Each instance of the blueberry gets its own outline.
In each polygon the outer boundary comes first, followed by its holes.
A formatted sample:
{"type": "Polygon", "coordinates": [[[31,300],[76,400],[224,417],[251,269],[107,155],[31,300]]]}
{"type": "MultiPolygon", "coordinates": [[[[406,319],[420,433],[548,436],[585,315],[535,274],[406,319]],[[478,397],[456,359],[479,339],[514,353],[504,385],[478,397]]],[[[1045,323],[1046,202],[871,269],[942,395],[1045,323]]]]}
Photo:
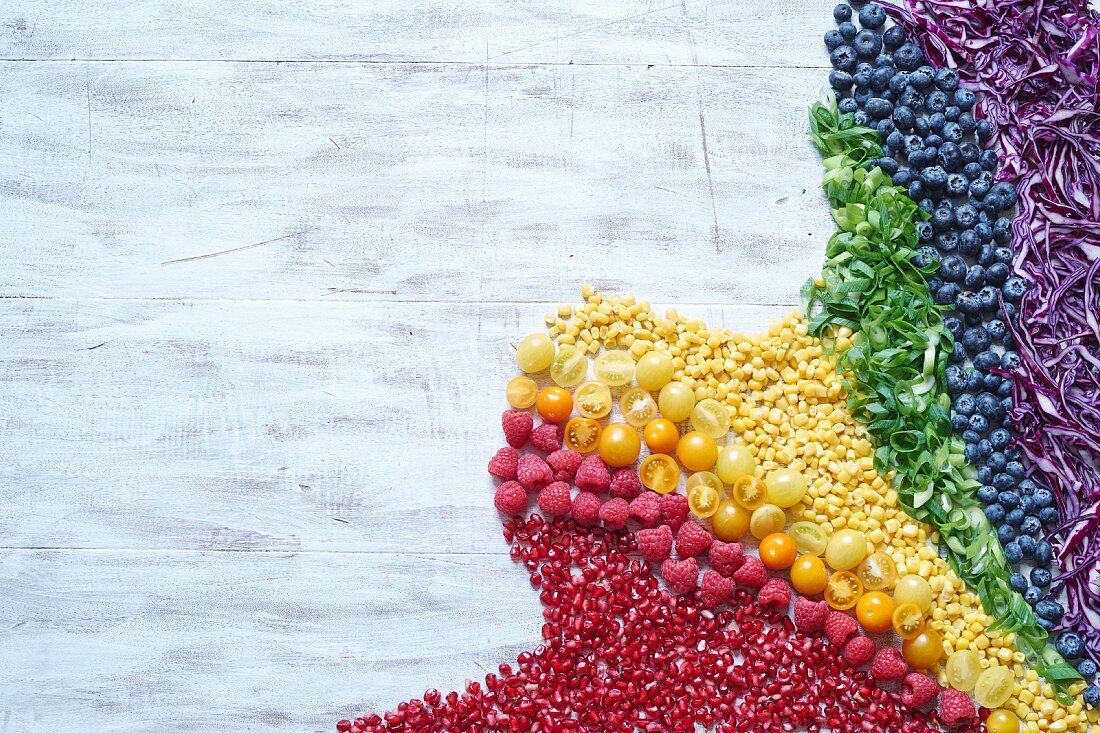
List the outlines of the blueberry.
{"type": "Polygon", "coordinates": [[[1045,568],[1038,567],[1031,569],[1030,576],[1030,580],[1032,584],[1041,588],[1045,588],[1050,585],[1052,578],[1051,572],[1045,568]]]}
{"type": "MultiPolygon", "coordinates": [[[[998,528],[997,532],[999,540],[1003,546],[1014,540],[1016,535],[1014,528],[1009,524],[1001,524],[998,528]]],[[[988,512],[991,507],[987,507],[986,513],[988,517],[988,512]]],[[[1007,521],[1007,514],[1004,519],[1007,521]]]]}
{"type": "Polygon", "coordinates": [[[1009,563],[1014,564],[1018,563],[1023,559],[1023,554],[1017,542],[1010,542],[1003,547],[1003,549],[1005,556],[1009,563]]]}
{"type": "Polygon", "coordinates": [[[998,428],[990,433],[990,441],[995,449],[1000,450],[1007,446],[1011,439],[1011,434],[1005,428],[998,428]]]}
{"type": "MultiPolygon", "coordinates": [[[[1076,633],[1068,630],[1060,635],[1055,644],[1056,650],[1064,657],[1068,659],[1075,659],[1081,657],[1084,650],[1084,643],[1081,637],[1076,633]]],[[[1035,571],[1032,574],[1034,577],[1035,571]]]]}
{"type": "Polygon", "coordinates": [[[993,486],[989,485],[983,485],[978,489],[977,494],[978,497],[983,503],[988,504],[996,500],[999,494],[993,486]]]}
{"type": "Polygon", "coordinates": [[[857,67],[853,76],[853,81],[857,88],[862,91],[866,91],[870,89],[872,69],[861,70],[860,67],[866,64],[859,64],[857,67]]]}
{"type": "MultiPolygon", "coordinates": [[[[1021,494],[1033,495],[1037,488],[1034,482],[1030,479],[1023,479],[1018,484],[1018,488],[1021,494]]],[[[1013,449],[1009,452],[1013,454],[1010,458],[1010,460],[1018,460],[1020,457],[1016,449],[1013,449]]]]}
{"type": "Polygon", "coordinates": [[[903,93],[908,85],[908,73],[906,72],[894,70],[888,84],[889,89],[899,95],[903,93]]]}
{"type": "Polygon", "coordinates": [[[956,143],[956,144],[962,142],[964,138],[964,134],[958,123],[954,121],[948,121],[944,126],[941,134],[945,141],[956,143]]]}
{"type": "Polygon", "coordinates": [[[949,105],[944,113],[946,120],[950,122],[957,122],[961,114],[961,110],[956,105],[949,105]]]}
{"type": "Polygon", "coordinates": [[[866,28],[878,28],[884,25],[886,20],[886,11],[879,5],[872,2],[864,6],[859,12],[858,16],[860,24],[866,28]]]}
{"type": "Polygon", "coordinates": [[[1096,675],[1100,669],[1094,661],[1090,659],[1084,659],[1077,664],[1077,672],[1087,679],[1096,675]]]}
{"type": "MultiPolygon", "coordinates": [[[[982,305],[983,310],[992,312],[997,308],[999,301],[998,293],[997,289],[988,285],[979,290],[977,295],[982,305]]],[[[988,268],[987,270],[987,279],[988,277],[988,268]]]]}
{"type": "Polygon", "coordinates": [[[979,452],[982,457],[987,457],[993,453],[992,445],[987,439],[983,439],[979,441],[978,446],[979,452]]]}
{"type": "MultiPolygon", "coordinates": [[[[946,118],[944,114],[940,112],[932,114],[927,118],[930,131],[937,134],[942,130],[943,126],[946,122],[946,118]]],[[[942,138],[938,138],[937,144],[942,143],[942,138]]]]}
{"type": "Polygon", "coordinates": [[[973,357],[974,367],[980,371],[985,372],[999,364],[1000,360],[1000,355],[996,352],[988,349],[979,353],[973,357]]]}
{"type": "Polygon", "coordinates": [[[1030,515],[1025,518],[1025,522],[1030,518],[1035,518],[1030,516],[1031,514],[1035,509],[1033,499],[1031,496],[1021,494],[1020,501],[1020,508],[1024,510],[1025,514],[1030,515]]]}
{"type": "Polygon", "coordinates": [[[1011,303],[1017,303],[1021,298],[1026,290],[1026,286],[1023,280],[1018,277],[1010,277],[1004,283],[1002,287],[1002,292],[1005,299],[1011,303]]]}
{"type": "Polygon", "coordinates": [[[945,281],[957,283],[961,282],[966,275],[967,269],[965,262],[956,255],[950,255],[942,259],[938,273],[945,281]]]}
{"type": "Polygon", "coordinates": [[[930,214],[934,211],[935,207],[933,199],[928,196],[926,196],[918,202],[918,206],[926,213],[930,214]]]}
{"type": "MultiPolygon", "coordinates": [[[[1037,540],[1032,536],[1025,534],[1020,536],[1017,540],[1024,557],[1029,557],[1033,556],[1037,545],[1037,540]]],[[[1029,519],[1035,519],[1032,517],[1025,517],[1025,519],[1020,528],[1027,526],[1029,519]]]]}
{"type": "Polygon", "coordinates": [[[1015,528],[1018,528],[1024,519],[1025,515],[1022,509],[1016,508],[1007,512],[1005,520],[1008,524],[1015,528]]]}
{"type": "Polygon", "coordinates": [[[980,148],[972,142],[965,141],[959,144],[960,153],[964,162],[963,172],[971,179],[981,174],[982,170],[980,165],[976,161],[980,155],[980,148]]]}
{"type": "Polygon", "coordinates": [[[963,393],[955,400],[954,407],[955,412],[968,417],[975,413],[976,403],[974,397],[968,393],[963,393]]]}
{"type": "Polygon", "coordinates": [[[967,378],[967,389],[973,393],[978,392],[984,388],[984,382],[983,375],[978,371],[969,371],[967,378]]]}
{"type": "Polygon", "coordinates": [[[904,44],[907,39],[905,30],[901,26],[895,25],[884,31],[882,37],[885,47],[892,50],[897,48],[904,44]]]}
{"type": "Polygon", "coordinates": [[[1038,608],[1038,606],[1042,601],[1043,593],[1038,587],[1030,586],[1024,591],[1024,598],[1027,603],[1038,608]]]}
{"type": "MultiPolygon", "coordinates": [[[[863,58],[871,58],[877,56],[882,49],[882,40],[880,34],[872,30],[864,30],[859,32],[851,42],[852,46],[856,51],[857,55],[863,58]]],[[[885,88],[885,84],[880,88],[885,88]]]]}
{"type": "Polygon", "coordinates": [[[958,246],[958,233],[949,231],[936,236],[935,245],[941,252],[952,252],[956,250],[958,246]]]}
{"type": "Polygon", "coordinates": [[[889,117],[893,111],[893,103],[879,97],[871,97],[865,105],[865,110],[875,119],[883,119],[889,117]]]}
{"type": "MultiPolygon", "coordinates": [[[[985,274],[985,269],[981,265],[975,264],[968,269],[964,280],[964,286],[971,290],[977,290],[984,286],[986,281],[985,274]]],[[[958,214],[958,209],[956,209],[956,217],[958,214]]]]}
{"type": "Polygon", "coordinates": [[[953,198],[961,197],[967,192],[969,183],[964,174],[955,172],[948,175],[946,189],[946,193],[953,198]]]}
{"type": "Polygon", "coordinates": [[[1010,207],[1015,205],[1017,201],[1017,194],[1014,186],[1010,183],[1004,181],[994,184],[992,190],[1005,199],[1010,207]]]}
{"type": "Polygon", "coordinates": [[[1037,618],[1036,623],[1041,627],[1049,632],[1053,630],[1056,624],[1055,623],[1043,618],[1037,618]]]}
{"type": "MultiPolygon", "coordinates": [[[[992,485],[1002,491],[1005,491],[1014,488],[1016,483],[1012,477],[1005,473],[997,473],[992,480],[992,485]]],[[[979,415],[975,415],[971,417],[972,420],[979,417],[984,417],[979,415]]]]}
{"type": "MultiPolygon", "coordinates": [[[[862,127],[869,127],[872,122],[871,116],[863,110],[859,110],[854,114],[853,119],[855,125],[862,127]]],[[[857,100],[858,102],[858,95],[857,100]]]]}
{"type": "Polygon", "coordinates": [[[920,66],[924,59],[923,54],[919,47],[911,43],[905,43],[893,52],[893,58],[898,69],[906,71],[914,71],[920,66]]]}
{"type": "Polygon", "coordinates": [[[1030,515],[1025,517],[1020,526],[1020,531],[1025,535],[1027,535],[1033,538],[1042,532],[1042,523],[1036,516],[1030,515]]]}
{"type": "Polygon", "coordinates": [[[1035,552],[1035,562],[1040,565],[1046,565],[1051,562],[1053,554],[1053,549],[1051,543],[1045,540],[1039,542],[1035,552]]]}
{"type": "MultiPolygon", "coordinates": [[[[954,366],[949,366],[945,371],[946,384],[949,392],[956,394],[962,392],[965,388],[965,373],[962,367],[954,366]]],[[[945,326],[948,321],[945,318],[945,326]]],[[[959,319],[952,319],[957,322],[959,319]]],[[[959,327],[961,328],[961,322],[959,327]]]]}
{"type": "MultiPolygon", "coordinates": [[[[997,474],[1003,471],[1007,463],[1007,461],[1003,453],[998,451],[990,454],[987,458],[984,464],[997,474]]],[[[1006,508],[1012,508],[1018,504],[1018,503],[1010,507],[1006,506],[1006,508]]],[[[992,440],[990,442],[991,446],[993,445],[992,440]]]]}
{"type": "Polygon", "coordinates": [[[981,242],[977,232],[972,229],[968,229],[960,233],[959,240],[959,249],[960,253],[971,257],[977,254],[981,242]]]}
{"type": "Polygon", "coordinates": [[[1008,415],[1014,409],[1014,405],[1013,401],[1011,397],[1001,398],[1002,411],[1002,415],[1008,415]]]}
{"type": "Polygon", "coordinates": [[[976,96],[973,91],[965,88],[958,88],[954,94],[954,102],[961,110],[966,111],[972,109],[976,101],[976,96]]]}
{"type": "Polygon", "coordinates": [[[1014,572],[1010,576],[1009,581],[1010,587],[1014,590],[1021,593],[1027,589],[1028,585],[1026,579],[1022,573],[1014,572]]]}
{"type": "Polygon", "coordinates": [[[838,29],[841,34],[846,40],[851,41],[859,31],[853,23],[846,21],[838,24],[838,29]]]}
{"type": "MultiPolygon", "coordinates": [[[[918,223],[917,228],[920,242],[928,242],[932,241],[935,235],[931,223],[927,221],[918,223]]],[[[920,189],[921,185],[919,181],[912,181],[909,185],[910,197],[914,188],[920,189]]],[[[918,268],[928,264],[929,260],[925,260],[923,265],[918,264],[918,268]]]]}
{"type": "MultiPolygon", "coordinates": [[[[886,173],[891,175],[898,172],[899,167],[897,161],[889,157],[883,157],[876,160],[874,164],[886,173]]],[[[882,122],[889,122],[887,119],[882,122]]]]}
{"type": "Polygon", "coordinates": [[[840,112],[846,114],[853,113],[858,110],[858,104],[853,98],[849,97],[839,101],[838,107],[840,112]]]}
{"type": "Polygon", "coordinates": [[[928,94],[925,101],[925,105],[928,110],[933,113],[939,112],[942,113],[948,107],[948,100],[947,96],[944,92],[937,90],[928,94]]]}
{"type": "Polygon", "coordinates": [[[987,120],[983,120],[976,123],[976,133],[979,140],[984,141],[992,135],[992,124],[987,120]]]}
{"type": "Polygon", "coordinates": [[[1057,524],[1059,519],[1058,510],[1054,507],[1044,507],[1039,512],[1038,517],[1044,525],[1050,525],[1057,524]]]}
{"type": "Polygon", "coordinates": [[[1009,461],[1006,467],[1005,471],[1017,479],[1022,479],[1025,474],[1025,469],[1022,463],[1018,461],[1009,461]]]}
{"type": "Polygon", "coordinates": [[[934,299],[937,304],[946,306],[953,304],[961,291],[958,285],[951,283],[946,283],[938,289],[935,293],[934,299]]]}
{"type": "Polygon", "coordinates": [[[978,161],[984,169],[991,172],[996,169],[998,162],[998,156],[993,150],[986,150],[981,153],[978,161]]]}
{"type": "Polygon", "coordinates": [[[1035,489],[1033,497],[1034,498],[1035,506],[1041,508],[1052,506],[1054,499],[1052,492],[1048,489],[1043,487],[1035,489]]]}
{"type": "Polygon", "coordinates": [[[974,226],[977,221],[977,212],[973,206],[967,202],[954,208],[954,216],[955,224],[961,228],[968,229],[974,226]]]}
{"type": "Polygon", "coordinates": [[[833,18],[839,23],[850,20],[852,18],[853,12],[851,6],[845,3],[840,3],[833,10],[833,18]]]}
{"type": "MultiPolygon", "coordinates": [[[[914,124],[914,132],[919,135],[928,135],[930,131],[927,123],[927,119],[919,116],[917,120],[914,124]]],[[[912,106],[916,109],[921,106],[923,106],[923,96],[920,96],[917,104],[912,106]]]]}
{"type": "Polygon", "coordinates": [[[1005,510],[999,504],[991,504],[986,506],[984,512],[986,516],[991,523],[996,524],[1003,522],[1005,515],[1005,510]]]}
{"type": "Polygon", "coordinates": [[[999,319],[994,319],[986,322],[986,328],[992,338],[996,341],[1002,341],[1007,331],[1007,329],[1003,321],[999,319]]]}
{"type": "Polygon", "coordinates": [[[1093,708],[1100,707],[1100,686],[1095,685],[1091,685],[1085,689],[1082,696],[1085,704],[1093,708]]]}
{"type": "Polygon", "coordinates": [[[912,180],[913,174],[910,169],[903,169],[894,174],[891,178],[893,185],[902,187],[903,188],[907,188],[909,184],[912,180]]]}
{"type": "Polygon", "coordinates": [[[871,85],[874,90],[886,90],[889,86],[890,82],[894,76],[895,73],[893,69],[888,67],[880,67],[875,69],[871,76],[871,85]]]}
{"type": "Polygon", "coordinates": [[[904,130],[911,130],[915,124],[916,116],[911,108],[902,104],[899,104],[894,107],[893,114],[893,120],[898,128],[904,130]]]}
{"type": "Polygon", "coordinates": [[[976,327],[967,328],[962,335],[961,342],[968,351],[975,354],[989,348],[991,340],[987,330],[981,326],[974,326],[976,327]]]}
{"type": "Polygon", "coordinates": [[[824,34],[824,43],[827,49],[831,51],[845,44],[845,40],[839,30],[831,29],[824,34]]]}
{"type": "Polygon", "coordinates": [[[954,92],[959,86],[959,81],[958,72],[953,68],[945,67],[938,70],[935,75],[935,84],[938,89],[945,92],[954,92]]]}
{"type": "Polygon", "coordinates": [[[831,87],[838,92],[847,92],[851,87],[853,82],[852,75],[846,71],[832,70],[829,75],[829,82],[831,87]]]}
{"type": "MultiPolygon", "coordinates": [[[[992,482],[993,473],[987,466],[981,466],[976,473],[977,480],[984,485],[990,485],[996,493],[996,488],[991,486],[989,482],[992,482]]],[[[981,452],[976,443],[975,445],[976,453],[979,460],[981,457],[981,452]]],[[[969,432],[973,433],[973,431],[968,430],[965,432],[969,432]]],[[[980,440],[977,442],[980,444],[980,440]]]]}
{"type": "Polygon", "coordinates": [[[1020,504],[1020,497],[1016,492],[1010,491],[1001,491],[998,496],[998,502],[1007,510],[1016,509],[1020,504]]]}
{"type": "MultiPolygon", "coordinates": [[[[956,413],[952,413],[950,419],[950,423],[953,430],[957,432],[962,432],[967,430],[969,424],[967,417],[956,413]]],[[[974,464],[979,461],[981,456],[976,444],[969,443],[964,446],[964,456],[968,463],[974,464]]]]}
{"type": "MultiPolygon", "coordinates": [[[[924,103],[924,96],[918,91],[908,86],[899,96],[897,102],[901,105],[908,107],[916,112],[922,108],[924,103]]],[[[923,135],[928,133],[927,124],[924,119],[918,117],[914,124],[914,130],[919,134],[923,135]]]]}
{"type": "Polygon", "coordinates": [[[990,419],[1000,418],[1003,414],[1001,402],[996,396],[988,392],[984,392],[976,398],[976,406],[978,413],[990,419]]]}
{"type": "Polygon", "coordinates": [[[969,134],[975,132],[977,124],[972,113],[968,111],[964,111],[959,115],[958,123],[965,134],[969,134]]]}
{"type": "MultiPolygon", "coordinates": [[[[1004,315],[1010,323],[1015,323],[1018,312],[1018,307],[1013,303],[1007,302],[1003,304],[1003,309],[1004,315]]],[[[1007,340],[1006,343],[1010,343],[1007,340]]]]}
{"type": "MultiPolygon", "coordinates": [[[[972,443],[967,443],[964,447],[964,457],[967,462],[972,464],[980,460],[980,455],[976,444],[972,443]]],[[[966,417],[952,413],[951,420],[952,428],[956,430],[963,428],[968,424],[966,417]]]]}

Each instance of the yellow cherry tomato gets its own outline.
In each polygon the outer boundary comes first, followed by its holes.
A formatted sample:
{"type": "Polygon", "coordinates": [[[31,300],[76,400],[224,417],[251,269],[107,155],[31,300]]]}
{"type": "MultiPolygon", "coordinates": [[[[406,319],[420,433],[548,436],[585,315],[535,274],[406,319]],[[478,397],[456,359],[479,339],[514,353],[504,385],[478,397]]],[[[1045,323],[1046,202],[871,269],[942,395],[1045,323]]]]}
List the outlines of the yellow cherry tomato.
{"type": "Polygon", "coordinates": [[[721,480],[727,484],[733,484],[741,477],[747,475],[754,476],[756,465],[752,452],[745,446],[739,443],[733,443],[722,448],[717,459],[715,471],[721,480]]]}
{"type": "Polygon", "coordinates": [[[598,355],[593,362],[593,372],[599,381],[612,387],[619,387],[627,385],[634,377],[636,365],[633,358],[628,351],[620,350],[607,350],[598,355]]]}
{"type": "Polygon", "coordinates": [[[846,528],[837,530],[829,539],[825,551],[825,561],[836,570],[849,570],[858,566],[866,556],[867,550],[867,543],[866,538],[862,532],[846,528]]]}
{"type": "Polygon", "coordinates": [[[552,423],[561,423],[567,420],[573,409],[573,400],[571,394],[566,390],[560,387],[553,386],[540,391],[536,401],[536,410],[544,421],[552,423]]]}
{"type": "Polygon", "coordinates": [[[896,564],[890,556],[883,552],[875,552],[868,556],[858,567],[857,572],[866,590],[876,591],[889,589],[896,584],[898,576],[896,564]]]}
{"type": "Polygon", "coordinates": [[[646,444],[651,452],[658,453],[673,454],[679,439],[679,431],[675,423],[665,418],[656,418],[644,426],[644,436],[646,444]]]}
{"type": "Polygon", "coordinates": [[[789,532],[801,553],[820,557],[826,549],[828,536],[823,528],[814,522],[800,521],[791,525],[789,532]]]}
{"type": "Polygon", "coordinates": [[[717,512],[720,502],[719,492],[707,484],[698,484],[689,488],[687,493],[690,512],[701,518],[709,518],[717,512]]]}
{"type": "Polygon", "coordinates": [[[734,482],[731,492],[734,500],[744,508],[752,511],[763,505],[767,499],[767,491],[764,482],[751,475],[743,475],[734,482]]]}
{"type": "Polygon", "coordinates": [[[706,434],[698,431],[692,431],[683,436],[677,444],[676,454],[685,467],[692,471],[704,471],[713,467],[717,457],[717,447],[713,438],[706,434]]]}
{"type": "Polygon", "coordinates": [[[612,399],[610,390],[608,386],[599,382],[586,382],[576,389],[573,396],[576,409],[581,416],[596,419],[603,418],[611,412],[612,406],[612,399]]]}
{"type": "Polygon", "coordinates": [[[750,530],[754,537],[761,540],[771,534],[781,532],[786,524],[786,516],[782,509],[772,504],[765,503],[753,511],[750,517],[750,530]]]}
{"type": "Polygon", "coordinates": [[[721,439],[729,432],[731,420],[729,408],[724,404],[714,399],[707,398],[700,401],[695,405],[691,412],[690,418],[693,429],[707,434],[716,440],[721,439]]]}
{"type": "Polygon", "coordinates": [[[978,676],[972,693],[975,700],[979,705],[988,709],[994,709],[1000,707],[1009,699],[1015,685],[1015,678],[1009,666],[996,665],[987,668],[978,676]]]}
{"type": "Polygon", "coordinates": [[[973,649],[965,649],[954,652],[949,656],[945,665],[945,671],[949,685],[954,688],[966,692],[973,690],[982,671],[981,662],[981,655],[973,649]]]}
{"type": "Polygon", "coordinates": [[[923,630],[925,623],[923,612],[913,603],[904,603],[896,606],[892,618],[892,625],[898,636],[903,639],[910,639],[915,637],[923,630]]]}
{"type": "Polygon", "coordinates": [[[537,384],[533,379],[523,376],[517,376],[509,381],[506,388],[506,394],[507,400],[510,406],[517,409],[526,409],[535,404],[539,392],[537,384]]]}
{"type": "Polygon", "coordinates": [[[769,502],[773,503],[782,508],[789,508],[799,503],[806,494],[807,486],[805,478],[800,472],[790,468],[781,468],[773,471],[766,477],[765,482],[767,486],[769,502]]]}
{"type": "Polygon", "coordinates": [[[517,347],[515,356],[517,364],[522,371],[529,373],[534,373],[542,371],[550,367],[555,358],[555,346],[553,341],[546,333],[532,333],[524,338],[517,347]]]}
{"type": "Polygon", "coordinates": [[[802,555],[796,559],[790,569],[792,587],[803,595],[815,595],[824,591],[828,583],[828,574],[823,561],[819,557],[811,555],[802,555]]]}
{"type": "Polygon", "coordinates": [[[837,610],[846,610],[855,606],[863,592],[862,585],[857,576],[847,571],[837,571],[830,576],[824,592],[824,598],[829,606],[837,610]]]}
{"type": "Polygon", "coordinates": [[[750,514],[743,508],[731,501],[723,501],[716,512],[710,519],[713,532],[716,538],[724,542],[732,542],[738,540],[748,531],[750,522],[750,514]]]}
{"type": "Polygon", "coordinates": [[[688,490],[698,485],[705,485],[715,490],[719,495],[723,494],[724,486],[714,473],[706,471],[692,473],[688,478],[685,485],[688,490]]]}
{"type": "Polygon", "coordinates": [[[896,604],[914,603],[923,612],[927,613],[932,601],[932,593],[929,583],[919,575],[909,574],[897,580],[893,594],[896,604]]]}
{"type": "Polygon", "coordinates": [[[647,391],[638,387],[634,387],[624,392],[620,398],[620,410],[627,423],[636,428],[642,428],[658,416],[658,410],[657,403],[647,391]]]}
{"type": "Polygon", "coordinates": [[[661,415],[674,422],[679,422],[688,418],[695,404],[695,398],[693,390],[685,384],[680,382],[669,382],[659,391],[658,404],[661,415]]]}
{"type": "Polygon", "coordinates": [[[680,479],[680,469],[675,459],[665,454],[650,454],[642,463],[639,469],[639,473],[642,483],[648,488],[660,494],[666,494],[675,490],[680,479]]]}
{"type": "Polygon", "coordinates": [[[649,391],[656,391],[668,384],[674,374],[674,367],[672,359],[668,354],[656,351],[649,351],[636,362],[635,376],[638,386],[649,391]]]}
{"type": "Polygon", "coordinates": [[[762,563],[771,570],[781,570],[791,567],[797,556],[797,549],[793,539],[788,535],[780,532],[767,535],[761,541],[759,547],[759,555],[762,563]]]}
{"type": "Polygon", "coordinates": [[[943,654],[943,644],[941,634],[931,627],[927,627],[914,637],[903,641],[902,650],[903,657],[913,667],[920,670],[926,670],[935,667],[939,662],[943,654]]]}
{"type": "Polygon", "coordinates": [[[640,455],[641,441],[636,430],[625,423],[611,423],[604,428],[600,437],[599,448],[600,456],[607,465],[614,467],[624,467],[633,463],[640,455]]]}
{"type": "Polygon", "coordinates": [[[1005,709],[993,710],[985,721],[986,729],[987,733],[1019,733],[1020,729],[1020,721],[1017,715],[1012,711],[1005,709]]]}
{"type": "Polygon", "coordinates": [[[590,453],[599,447],[601,438],[602,428],[599,422],[590,418],[576,417],[569,420],[563,432],[563,441],[566,448],[582,453],[590,453]]]}
{"type": "Polygon", "coordinates": [[[557,354],[554,358],[550,368],[553,381],[561,387],[572,388],[584,381],[588,371],[588,358],[584,351],[569,345],[563,345],[559,349],[557,354]]]}
{"type": "Polygon", "coordinates": [[[889,596],[880,591],[871,591],[862,595],[856,603],[856,616],[864,630],[870,633],[884,633],[892,628],[893,614],[895,610],[895,603],[889,596]]]}

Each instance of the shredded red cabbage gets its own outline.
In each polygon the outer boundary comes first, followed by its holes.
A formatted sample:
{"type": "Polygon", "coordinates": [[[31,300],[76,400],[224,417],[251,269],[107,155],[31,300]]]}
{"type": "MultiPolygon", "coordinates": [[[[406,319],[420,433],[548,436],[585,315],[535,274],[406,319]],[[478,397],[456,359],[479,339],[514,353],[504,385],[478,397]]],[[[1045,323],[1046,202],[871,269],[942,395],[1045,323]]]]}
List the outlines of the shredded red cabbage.
{"type": "Polygon", "coordinates": [[[1020,209],[1013,226],[1017,250],[1013,268],[1030,286],[1020,305],[1020,319],[1015,333],[1022,364],[1013,374],[1015,408],[1011,416],[1018,431],[1018,444],[1055,493],[1065,523],[1053,539],[1062,572],[1058,579],[1069,609],[1058,628],[1078,630],[1094,656],[1100,653],[1100,86],[1100,17],[1085,0],[904,0],[907,6],[890,9],[913,34],[935,64],[957,68],[963,82],[979,92],[978,116],[990,120],[997,130],[992,142],[1003,152],[999,179],[1016,181],[1020,209]]]}

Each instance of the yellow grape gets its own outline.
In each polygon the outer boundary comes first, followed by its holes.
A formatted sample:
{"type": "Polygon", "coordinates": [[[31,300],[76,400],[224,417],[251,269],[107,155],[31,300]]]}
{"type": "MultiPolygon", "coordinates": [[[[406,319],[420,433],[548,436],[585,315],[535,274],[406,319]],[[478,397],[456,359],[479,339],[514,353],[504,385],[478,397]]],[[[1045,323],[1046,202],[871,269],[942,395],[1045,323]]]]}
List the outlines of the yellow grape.
{"type": "Polygon", "coordinates": [[[555,357],[555,347],[554,343],[547,334],[535,332],[525,337],[517,347],[515,356],[517,364],[522,371],[529,373],[534,373],[542,371],[550,367],[555,357]]]}
{"type": "Polygon", "coordinates": [[[895,600],[898,605],[909,603],[916,605],[923,612],[927,612],[932,602],[932,593],[929,583],[919,575],[909,574],[899,579],[896,584],[893,595],[895,600]]]}
{"type": "Polygon", "coordinates": [[[551,376],[555,383],[562,387],[569,388],[577,386],[586,379],[588,368],[588,360],[586,355],[581,351],[569,345],[563,345],[555,356],[551,365],[551,376]]]}
{"type": "Polygon", "coordinates": [[[731,420],[729,410],[725,405],[713,399],[702,399],[695,405],[691,412],[690,418],[693,429],[706,433],[716,440],[721,439],[729,432],[731,420]]]}
{"type": "Polygon", "coordinates": [[[620,387],[629,384],[634,377],[636,365],[629,352],[622,350],[609,350],[603,352],[594,360],[593,371],[599,381],[611,387],[620,387]]]}
{"type": "Polygon", "coordinates": [[[807,488],[805,477],[795,469],[787,468],[773,470],[765,479],[767,487],[769,501],[782,508],[789,508],[800,502],[805,495],[807,488]]]}
{"type": "Polygon", "coordinates": [[[1005,703],[1011,695],[1015,682],[1014,676],[1011,670],[1006,666],[997,665],[989,667],[980,674],[975,683],[973,694],[975,700],[979,705],[988,709],[996,709],[1005,703]]]}
{"type": "Polygon", "coordinates": [[[725,493],[725,488],[717,476],[713,473],[709,471],[700,471],[694,473],[688,477],[685,485],[688,490],[692,489],[694,486],[703,485],[710,487],[720,494],[725,493]]]}
{"type": "Polygon", "coordinates": [[[782,509],[775,505],[766,503],[754,510],[750,518],[750,532],[758,539],[762,539],[768,535],[781,532],[786,524],[786,516],[782,509]]]}
{"type": "Polygon", "coordinates": [[[866,538],[862,532],[845,528],[838,530],[829,538],[825,552],[825,561],[836,570],[849,570],[858,566],[865,557],[867,552],[867,543],[866,538]]]}
{"type": "Polygon", "coordinates": [[[662,352],[654,351],[649,351],[640,358],[636,365],[635,376],[638,386],[650,391],[656,391],[668,384],[673,375],[674,367],[671,357],[662,352]]]}
{"type": "Polygon", "coordinates": [[[1019,733],[1020,729],[1020,721],[1018,716],[1010,710],[1005,709],[993,710],[985,721],[987,733],[1019,733]]]}
{"type": "Polygon", "coordinates": [[[734,484],[739,477],[747,475],[754,475],[756,464],[752,453],[745,445],[738,443],[733,443],[722,448],[717,461],[715,471],[721,480],[727,484],[734,484]]]}
{"type": "Polygon", "coordinates": [[[658,398],[658,405],[662,416],[674,422],[679,422],[688,418],[695,405],[695,396],[691,388],[680,382],[671,382],[661,388],[658,398]]]}

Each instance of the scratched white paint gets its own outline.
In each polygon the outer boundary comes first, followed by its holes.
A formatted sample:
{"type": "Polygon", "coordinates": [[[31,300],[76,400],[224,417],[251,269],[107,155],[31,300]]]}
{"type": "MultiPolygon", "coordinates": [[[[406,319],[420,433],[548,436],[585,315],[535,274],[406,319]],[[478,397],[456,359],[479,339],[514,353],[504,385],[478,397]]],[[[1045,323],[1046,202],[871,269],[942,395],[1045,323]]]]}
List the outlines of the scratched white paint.
{"type": "Polygon", "coordinates": [[[805,109],[824,81],[818,46],[832,3],[431,0],[425,3],[244,0],[105,4],[19,0],[0,6],[0,399],[0,732],[328,731],[336,719],[479,676],[536,642],[537,596],[506,554],[483,465],[499,444],[498,417],[513,344],[557,301],[573,301],[584,280],[670,304],[732,329],[755,330],[796,303],[798,286],[818,265],[830,223],[818,192],[819,165],[805,138],[805,109]]]}

